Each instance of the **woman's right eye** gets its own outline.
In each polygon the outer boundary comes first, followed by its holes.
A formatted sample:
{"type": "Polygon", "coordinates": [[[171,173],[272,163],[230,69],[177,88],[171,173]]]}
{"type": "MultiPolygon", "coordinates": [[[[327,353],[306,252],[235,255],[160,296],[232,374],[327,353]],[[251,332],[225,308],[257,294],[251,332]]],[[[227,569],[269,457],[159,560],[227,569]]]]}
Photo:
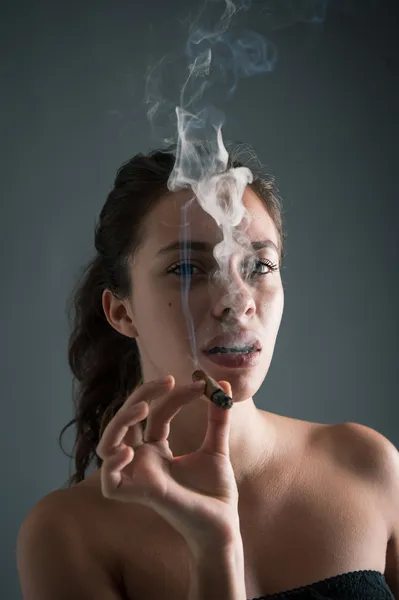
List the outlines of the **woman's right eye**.
{"type": "Polygon", "coordinates": [[[192,263],[186,262],[182,262],[178,263],[173,266],[169,268],[167,272],[170,273],[176,274],[177,276],[190,277],[194,274],[189,272],[189,267],[200,269],[198,266],[192,263]],[[184,272],[180,273],[175,272],[179,269],[182,269],[183,271],[184,272]]]}

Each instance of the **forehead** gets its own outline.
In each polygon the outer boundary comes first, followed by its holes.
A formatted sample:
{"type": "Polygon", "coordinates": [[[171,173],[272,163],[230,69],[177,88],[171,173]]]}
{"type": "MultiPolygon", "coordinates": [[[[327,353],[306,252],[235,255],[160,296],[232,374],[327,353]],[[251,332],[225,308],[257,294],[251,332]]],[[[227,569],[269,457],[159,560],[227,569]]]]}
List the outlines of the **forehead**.
{"type": "MultiPolygon", "coordinates": [[[[209,242],[214,244],[222,240],[222,232],[214,220],[201,206],[197,200],[193,201],[185,211],[181,210],[194,195],[191,190],[181,190],[163,196],[153,209],[149,215],[146,224],[145,246],[156,252],[161,246],[179,239],[181,229],[185,222],[189,224],[186,231],[189,238],[209,242]]],[[[246,232],[252,240],[260,240],[268,237],[279,247],[278,232],[264,204],[248,186],[244,191],[243,202],[251,217],[251,222],[246,232]]],[[[241,223],[236,229],[243,229],[241,223]]]]}

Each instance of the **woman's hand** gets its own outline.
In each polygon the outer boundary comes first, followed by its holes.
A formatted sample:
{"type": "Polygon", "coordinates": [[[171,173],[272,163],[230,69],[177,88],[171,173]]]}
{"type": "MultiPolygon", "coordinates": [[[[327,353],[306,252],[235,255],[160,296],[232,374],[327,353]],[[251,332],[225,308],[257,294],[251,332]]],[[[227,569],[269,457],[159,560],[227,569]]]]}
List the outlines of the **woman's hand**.
{"type": "MultiPolygon", "coordinates": [[[[177,457],[173,456],[168,441],[170,422],[183,406],[200,398],[204,394],[205,383],[201,381],[176,388],[174,377],[168,376],[163,383],[156,381],[145,383],[131,394],[106,427],[96,450],[98,455],[103,461],[101,469],[101,481],[102,493],[107,498],[139,503],[152,508],[183,536],[193,549],[207,547],[215,543],[225,545],[232,543],[239,531],[238,504],[238,489],[229,456],[229,440],[231,413],[208,400],[208,426],[202,446],[195,452],[177,457]],[[140,422],[146,418],[147,423],[144,435],[140,422]]],[[[219,380],[219,384],[231,398],[231,387],[228,382],[219,380]]]]}

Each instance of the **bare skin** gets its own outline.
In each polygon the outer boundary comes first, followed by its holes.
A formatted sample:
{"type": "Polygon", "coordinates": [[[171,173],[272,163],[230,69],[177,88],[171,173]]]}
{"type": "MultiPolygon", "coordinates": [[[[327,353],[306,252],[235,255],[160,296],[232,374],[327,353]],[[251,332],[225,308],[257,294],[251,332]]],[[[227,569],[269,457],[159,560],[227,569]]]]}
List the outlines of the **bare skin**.
{"type": "MultiPolygon", "coordinates": [[[[342,425],[331,426],[292,419],[275,415],[275,423],[281,442],[287,449],[282,459],[266,466],[264,472],[240,489],[239,512],[245,559],[245,578],[247,597],[252,598],[291,589],[343,573],[369,569],[384,572],[388,525],[379,503],[378,493],[371,484],[357,476],[348,436],[342,434],[342,425]],[[343,454],[342,442],[346,439],[347,447],[343,454]]],[[[187,547],[180,535],[153,511],[138,505],[128,505],[105,499],[100,491],[100,469],[74,488],[57,492],[70,497],[96,553],[101,549],[104,564],[128,599],[146,600],[167,597],[183,600],[187,597],[188,573],[187,547]]]]}
{"type": "MultiPolygon", "coordinates": [[[[388,525],[378,501],[378,489],[355,471],[355,449],[344,426],[332,426],[293,419],[258,409],[252,399],[268,373],[283,312],[284,294],[280,270],[266,270],[249,282],[244,282],[240,275],[238,255],[231,258],[231,277],[239,293],[238,301],[232,305],[223,287],[210,286],[207,275],[215,267],[213,255],[196,252],[186,260],[195,266],[189,296],[189,309],[193,319],[196,347],[204,369],[216,380],[227,380],[231,386],[233,398],[229,444],[229,453],[239,493],[238,511],[245,558],[246,597],[253,598],[297,587],[350,571],[369,569],[384,572],[388,525]],[[228,369],[217,366],[201,355],[201,348],[229,322],[233,327],[254,331],[262,342],[261,358],[257,366],[249,369],[228,369]]],[[[89,546],[120,586],[121,596],[131,600],[186,599],[188,584],[188,557],[186,544],[180,535],[152,510],[138,504],[127,504],[104,498],[101,492],[100,475],[98,471],[73,488],[54,493],[79,519],[89,546]]],[[[110,325],[122,334],[136,339],[141,355],[144,383],[171,373],[179,385],[190,383],[193,369],[191,349],[181,299],[181,279],[170,271],[182,258],[178,252],[158,255],[159,250],[179,238],[181,208],[190,196],[184,191],[164,199],[153,210],[148,221],[144,243],[131,265],[133,286],[131,296],[122,302],[105,289],[103,296],[103,308],[110,325]]],[[[181,408],[170,423],[169,446],[174,456],[188,454],[201,446],[206,431],[208,399],[204,397],[181,408]]],[[[251,241],[269,239],[279,246],[278,234],[272,220],[256,195],[247,188],[243,201],[254,217],[248,232],[251,241]]],[[[215,245],[220,239],[220,231],[210,216],[194,204],[188,216],[192,225],[189,237],[215,245]]],[[[278,253],[270,247],[259,251],[259,259],[280,266],[278,253]]]]}
{"type": "MultiPolygon", "coordinates": [[[[212,252],[192,251],[188,258],[181,256],[179,250],[159,254],[161,249],[179,240],[182,221],[181,209],[193,195],[184,190],[161,200],[152,210],[148,218],[143,244],[131,264],[132,291],[130,297],[121,302],[107,289],[103,295],[103,308],[110,325],[123,335],[136,339],[140,353],[144,382],[173,374],[177,386],[190,383],[194,365],[181,291],[184,279],[181,266],[176,265],[184,260],[190,264],[189,312],[192,318],[196,349],[202,368],[217,381],[226,379],[231,385],[234,405],[232,409],[229,439],[229,454],[238,486],[255,475],[260,466],[259,459],[273,459],[276,436],[272,419],[264,421],[252,398],[259,389],[269,369],[283,312],[284,293],[279,266],[279,253],[271,247],[259,249],[258,259],[278,267],[274,270],[260,264],[254,267],[251,279],[244,281],[243,268],[246,253],[235,253],[231,259],[229,280],[233,282],[237,295],[235,299],[228,297],[226,283],[209,283],[209,275],[218,267],[212,252]],[[254,367],[243,369],[231,369],[219,366],[209,360],[200,350],[215,336],[223,333],[226,326],[232,331],[243,330],[253,332],[261,340],[262,348],[259,363],[254,367]]],[[[201,446],[205,436],[207,424],[208,401],[204,396],[201,401],[184,406],[172,420],[168,437],[169,445],[174,456],[189,454],[201,446]]],[[[251,241],[270,240],[279,248],[279,238],[275,225],[259,198],[247,187],[242,199],[253,219],[246,233],[251,241]]],[[[189,239],[206,243],[213,248],[222,238],[219,227],[198,203],[193,203],[185,216],[190,223],[189,239]]]]}

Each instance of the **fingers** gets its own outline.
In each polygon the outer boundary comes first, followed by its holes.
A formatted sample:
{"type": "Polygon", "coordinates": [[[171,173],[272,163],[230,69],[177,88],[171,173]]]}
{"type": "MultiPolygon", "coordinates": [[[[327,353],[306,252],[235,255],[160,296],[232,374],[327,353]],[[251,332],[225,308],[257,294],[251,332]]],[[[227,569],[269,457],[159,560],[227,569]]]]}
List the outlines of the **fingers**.
{"type": "Polygon", "coordinates": [[[168,392],[172,382],[173,378],[169,378],[165,384],[158,381],[148,382],[141,386],[130,395],[105,428],[100,441],[96,449],[97,455],[103,460],[112,455],[121,443],[125,436],[126,445],[136,446],[142,439],[141,429],[134,426],[144,419],[145,419],[148,413],[148,402],[168,392]],[[136,407],[139,412],[134,411],[136,407]],[[143,408],[146,403],[147,408],[143,408]],[[140,438],[136,439],[139,434],[140,438]]]}
{"type": "Polygon", "coordinates": [[[148,413],[148,405],[145,401],[140,403],[129,407],[130,408],[122,412],[121,409],[107,425],[105,429],[101,440],[97,448],[97,454],[104,460],[109,457],[114,455],[118,450],[130,427],[132,427],[144,419],[148,413]]]}
{"type": "Polygon", "coordinates": [[[170,423],[173,418],[180,410],[184,405],[202,396],[205,390],[205,382],[201,380],[187,385],[181,386],[169,393],[167,399],[152,408],[147,420],[146,429],[144,435],[144,442],[159,442],[167,440],[170,430],[170,423]]]}
{"type": "Polygon", "coordinates": [[[120,410],[122,411],[129,408],[132,404],[137,404],[143,400],[148,402],[158,397],[163,394],[167,393],[169,389],[173,389],[175,382],[173,376],[167,376],[169,377],[144,383],[129,396],[127,398],[120,410]]]}
{"type": "Polygon", "coordinates": [[[205,388],[205,383],[201,381],[180,387],[174,391],[169,391],[175,383],[172,376],[165,383],[151,382],[144,384],[129,397],[107,425],[96,450],[97,454],[103,461],[101,472],[102,492],[105,497],[110,497],[122,482],[122,473],[124,468],[133,461],[135,454],[135,449],[143,440],[143,434],[139,424],[143,419],[148,417],[144,441],[161,441],[168,438],[171,419],[181,408],[185,404],[202,395],[205,388]],[[167,394],[167,399],[157,405],[153,405],[149,414],[149,400],[154,400],[167,394]]]}
{"type": "MultiPolygon", "coordinates": [[[[219,407],[212,402],[209,402],[208,407],[208,422],[206,434],[201,449],[202,450],[211,454],[222,454],[229,457],[229,444],[231,417],[231,409],[226,409],[219,407]]],[[[231,398],[232,396],[232,392],[230,383],[226,381],[218,381],[218,383],[231,398]]]]}
{"type": "Polygon", "coordinates": [[[143,401],[138,404],[132,406],[122,414],[118,414],[111,420],[103,434],[101,457],[103,460],[101,471],[101,483],[103,496],[110,498],[112,493],[122,484],[122,470],[133,460],[135,453],[134,449],[130,446],[122,442],[129,428],[133,426],[145,418],[148,413],[149,407],[147,403],[143,401]]]}

